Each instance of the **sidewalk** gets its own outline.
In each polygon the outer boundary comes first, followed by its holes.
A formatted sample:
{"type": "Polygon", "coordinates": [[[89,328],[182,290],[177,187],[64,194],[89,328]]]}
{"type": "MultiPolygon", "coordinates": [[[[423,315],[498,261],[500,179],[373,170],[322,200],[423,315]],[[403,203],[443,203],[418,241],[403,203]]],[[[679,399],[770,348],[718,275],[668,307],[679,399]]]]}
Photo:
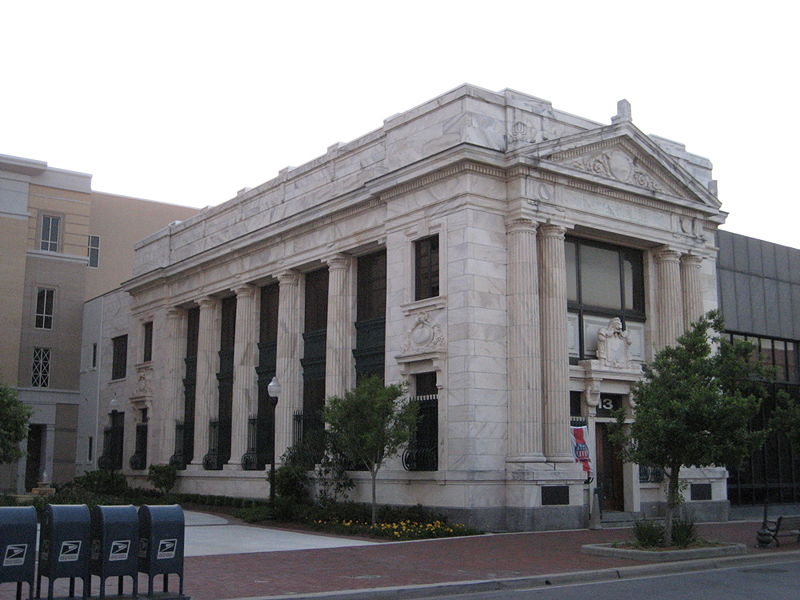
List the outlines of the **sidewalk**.
{"type": "MultiPolygon", "coordinates": [[[[607,579],[620,576],[616,571],[601,573],[577,573],[610,569],[633,568],[635,572],[666,572],[675,568],[691,570],[692,565],[685,563],[664,563],[655,565],[629,560],[598,557],[581,554],[580,547],[583,543],[616,541],[628,538],[630,529],[593,531],[585,530],[490,535],[411,542],[396,542],[354,547],[196,557],[186,560],[186,591],[195,600],[290,596],[296,598],[302,595],[363,590],[362,598],[376,598],[382,588],[393,588],[391,598],[415,597],[411,590],[396,590],[406,586],[434,586],[427,590],[432,596],[442,589],[435,584],[469,582],[477,589],[500,589],[495,580],[567,574],[574,580],[607,579]],[[477,582],[493,582],[481,585],[477,582]]],[[[748,546],[748,556],[751,562],[763,559],[775,561],[800,560],[800,545],[791,542],[779,548],[760,549],[754,546],[758,521],[699,525],[700,534],[707,539],[744,543],[748,546]]],[[[732,559],[713,559],[703,562],[709,564],[727,564],[732,559]]],[[[354,596],[342,593],[332,597],[354,596]]],[[[507,587],[514,587],[514,582],[507,582],[507,587]]]]}
{"type": "MultiPolygon", "coordinates": [[[[731,565],[743,560],[750,564],[766,560],[773,562],[800,560],[800,545],[788,539],[783,547],[761,549],[755,546],[755,533],[761,521],[733,522],[697,526],[705,539],[743,543],[749,548],[747,557],[673,563],[644,563],[632,560],[591,556],[580,553],[581,544],[609,542],[629,539],[630,529],[583,530],[502,534],[406,542],[378,542],[247,525],[226,517],[186,512],[185,594],[196,600],[291,597],[300,598],[323,593],[326,598],[408,598],[454,592],[527,587],[567,581],[588,581],[731,565]]],[[[14,599],[14,584],[1,584],[0,600],[14,599]]],[[[66,596],[66,580],[60,580],[56,587],[57,596],[66,596]]],[[[144,576],[140,576],[139,591],[146,592],[144,576]]],[[[170,590],[177,590],[177,577],[170,579],[170,590]]],[[[108,593],[115,593],[115,581],[110,579],[108,593]]],[[[155,589],[161,590],[161,580],[158,576],[155,589]]],[[[97,581],[95,577],[92,591],[97,595],[97,581]]]]}

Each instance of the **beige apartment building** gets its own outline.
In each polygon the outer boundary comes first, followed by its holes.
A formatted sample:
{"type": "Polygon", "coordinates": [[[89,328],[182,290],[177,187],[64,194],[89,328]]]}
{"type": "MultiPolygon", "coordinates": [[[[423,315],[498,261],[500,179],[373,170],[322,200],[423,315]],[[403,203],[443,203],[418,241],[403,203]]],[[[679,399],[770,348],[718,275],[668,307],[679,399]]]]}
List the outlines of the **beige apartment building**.
{"type": "MultiPolygon", "coordinates": [[[[91,175],[49,167],[45,162],[0,154],[0,323],[3,333],[0,343],[0,382],[16,388],[22,401],[33,407],[28,439],[24,444],[25,456],[14,464],[0,466],[0,492],[24,492],[42,480],[55,483],[68,482],[75,474],[80,421],[96,422],[96,406],[79,392],[81,371],[96,363],[97,353],[82,363],[81,350],[84,302],[118,287],[132,272],[134,242],[173,221],[195,215],[196,209],[95,192],[91,188],[91,175]]],[[[94,454],[93,426],[87,426],[83,444],[88,454],[94,454]]]]}

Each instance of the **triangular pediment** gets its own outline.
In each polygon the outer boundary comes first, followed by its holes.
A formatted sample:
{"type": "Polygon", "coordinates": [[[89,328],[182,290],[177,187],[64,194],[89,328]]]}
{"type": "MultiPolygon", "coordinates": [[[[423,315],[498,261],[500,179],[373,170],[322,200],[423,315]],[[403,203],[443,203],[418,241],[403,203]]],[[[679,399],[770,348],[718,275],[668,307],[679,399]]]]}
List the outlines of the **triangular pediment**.
{"type": "Polygon", "coordinates": [[[652,140],[629,122],[623,122],[541,143],[521,151],[522,155],[536,160],[539,168],[551,168],[560,172],[606,185],[625,188],[631,192],[683,200],[688,203],[718,210],[721,204],[709,190],[652,140]]]}

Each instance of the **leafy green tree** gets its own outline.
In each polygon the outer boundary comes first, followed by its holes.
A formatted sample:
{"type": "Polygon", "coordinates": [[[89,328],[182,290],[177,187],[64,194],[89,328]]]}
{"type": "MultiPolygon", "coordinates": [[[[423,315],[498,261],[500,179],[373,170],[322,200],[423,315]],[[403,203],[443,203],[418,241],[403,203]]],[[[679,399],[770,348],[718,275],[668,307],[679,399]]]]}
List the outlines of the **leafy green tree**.
{"type": "Polygon", "coordinates": [[[773,413],[770,424],[772,429],[785,435],[790,443],[795,454],[800,456],[800,398],[793,397],[789,394],[783,391],[779,391],[776,400],[777,405],[773,413]]]}
{"type": "Polygon", "coordinates": [[[328,398],[322,414],[327,425],[330,442],[334,451],[345,457],[354,465],[362,466],[369,471],[371,478],[372,503],[371,520],[375,523],[377,514],[376,491],[376,476],[385,460],[398,454],[402,446],[409,442],[416,428],[417,412],[416,404],[403,400],[404,387],[399,385],[384,385],[379,377],[371,376],[360,380],[355,388],[341,397],[328,398]]]}
{"type": "Polygon", "coordinates": [[[166,495],[170,492],[177,482],[177,467],[171,464],[161,465],[154,464],[149,466],[147,480],[163,494],[161,495],[166,495]]]}
{"type": "Polygon", "coordinates": [[[19,447],[20,443],[27,437],[28,429],[28,423],[31,413],[30,407],[19,401],[15,390],[0,383],[0,464],[11,462],[24,454],[19,447]]]}
{"type": "Polygon", "coordinates": [[[673,541],[672,525],[674,512],[681,502],[679,479],[681,466],[737,465],[764,441],[764,432],[750,430],[751,419],[756,413],[766,392],[762,382],[769,372],[753,356],[753,345],[746,342],[721,340],[718,335],[724,326],[718,311],[712,311],[692,325],[691,329],[677,339],[677,345],[665,348],[657,353],[652,363],[644,366],[644,378],[634,386],[635,412],[633,424],[625,425],[625,413],[619,410],[612,439],[622,447],[623,460],[662,469],[668,479],[664,543],[669,546],[673,541]]]}

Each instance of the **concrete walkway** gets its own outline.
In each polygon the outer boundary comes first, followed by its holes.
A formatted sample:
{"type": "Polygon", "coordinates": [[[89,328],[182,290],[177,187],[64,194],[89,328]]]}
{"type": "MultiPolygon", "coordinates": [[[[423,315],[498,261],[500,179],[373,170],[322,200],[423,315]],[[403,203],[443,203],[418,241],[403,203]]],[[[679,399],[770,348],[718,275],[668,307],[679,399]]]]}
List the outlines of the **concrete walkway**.
{"type": "Polygon", "coordinates": [[[233,523],[227,518],[210,514],[191,511],[185,511],[185,557],[217,555],[271,552],[293,550],[305,550],[369,545],[375,542],[326,535],[317,535],[264,527],[233,523]]]}

